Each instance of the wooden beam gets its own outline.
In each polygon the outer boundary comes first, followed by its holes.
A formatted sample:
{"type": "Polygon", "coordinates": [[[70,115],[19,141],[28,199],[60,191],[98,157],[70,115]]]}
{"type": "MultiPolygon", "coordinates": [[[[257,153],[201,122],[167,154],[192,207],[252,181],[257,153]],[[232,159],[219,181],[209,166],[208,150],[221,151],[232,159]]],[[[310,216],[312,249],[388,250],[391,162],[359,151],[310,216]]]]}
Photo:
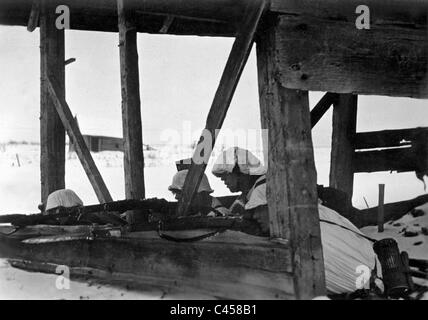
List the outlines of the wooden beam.
{"type": "MultiPolygon", "coordinates": [[[[183,244],[162,239],[154,232],[142,232],[127,239],[103,238],[90,241],[86,240],[64,241],[34,245],[23,243],[19,241],[0,241],[0,257],[19,258],[33,262],[54,263],[70,266],[71,276],[75,275],[75,268],[80,268],[85,278],[99,276],[106,281],[110,280],[112,284],[125,283],[134,288],[140,288],[145,290],[149,287],[161,288],[168,292],[177,292],[195,293],[194,296],[230,299],[293,299],[293,283],[290,265],[290,251],[287,245],[276,243],[266,238],[255,237],[232,231],[228,231],[210,239],[183,244]]],[[[55,267],[43,271],[55,272],[55,267]]]]}
{"type": "Polygon", "coordinates": [[[144,172],[144,162],[142,132],[139,84],[139,70],[137,44],[136,18],[134,13],[127,7],[127,2],[123,0],[118,0],[117,3],[119,34],[120,61],[122,104],[122,119],[124,146],[125,195],[127,199],[145,199],[144,172]]]}
{"type": "Polygon", "coordinates": [[[57,93],[60,98],[65,99],[65,79],[64,56],[64,30],[58,30],[55,26],[55,21],[54,8],[50,6],[45,5],[40,8],[40,59],[41,83],[40,114],[40,161],[41,183],[41,201],[45,204],[49,194],[54,191],[65,188],[65,131],[62,123],[49,96],[47,81],[48,75],[54,75],[57,80],[57,93]]]}
{"type": "Polygon", "coordinates": [[[68,134],[73,141],[76,152],[94,190],[100,203],[104,203],[113,201],[111,196],[94,161],[82,136],[78,126],[72,115],[72,114],[64,98],[60,96],[60,88],[55,79],[49,76],[46,80],[48,91],[53,104],[68,134]]]}
{"type": "Polygon", "coordinates": [[[390,171],[407,172],[416,170],[419,157],[413,148],[407,147],[403,148],[399,148],[379,150],[354,152],[353,172],[367,172],[390,171]]]}
{"type": "Polygon", "coordinates": [[[384,222],[385,224],[384,217],[384,204],[385,188],[385,184],[379,184],[379,196],[377,217],[378,223],[378,232],[383,232],[384,230],[384,222]]]}
{"type": "Polygon", "coordinates": [[[67,65],[72,63],[76,61],[76,58],[70,58],[64,61],[64,65],[67,65]]]}
{"type": "Polygon", "coordinates": [[[332,104],[337,100],[338,96],[337,94],[331,93],[330,94],[329,92],[324,95],[311,111],[310,116],[311,114],[311,127],[313,128],[329,109],[332,104]]]}
{"type": "Polygon", "coordinates": [[[325,276],[318,211],[317,182],[311,133],[311,125],[308,92],[289,89],[284,87],[277,76],[280,68],[278,64],[280,54],[276,49],[277,42],[275,36],[277,26],[273,19],[257,40],[257,59],[261,110],[262,128],[268,130],[268,161],[267,184],[267,200],[269,215],[271,236],[289,240],[291,248],[295,293],[296,299],[310,299],[316,296],[325,294],[325,276]]]}
{"type": "Polygon", "coordinates": [[[219,128],[221,128],[237,85],[252,48],[257,27],[265,7],[265,2],[262,0],[255,0],[249,4],[246,12],[244,21],[242,21],[241,28],[236,38],[229,56],[218,87],[206,121],[205,130],[199,141],[193,156],[193,160],[183,187],[183,195],[180,200],[177,213],[179,216],[187,214],[189,208],[200,183],[216,140],[219,128]],[[201,148],[204,153],[201,160],[201,148]],[[209,142],[205,141],[209,134],[209,142]]]}
{"type": "Polygon", "coordinates": [[[419,127],[421,128],[406,129],[390,130],[367,132],[361,132],[356,134],[355,141],[355,149],[364,149],[377,148],[394,147],[401,146],[410,145],[412,141],[417,140],[420,136],[424,136],[428,138],[428,128],[419,127]]]}
{"type": "Polygon", "coordinates": [[[30,14],[27,25],[27,29],[29,32],[33,32],[37,27],[39,25],[40,7],[40,1],[38,0],[33,0],[33,1],[30,14]]]}
{"type": "MultiPolygon", "coordinates": [[[[202,1],[162,0],[148,1],[132,0],[126,2],[131,9],[135,11],[137,18],[136,25],[138,32],[159,34],[167,16],[174,16],[175,23],[170,27],[167,34],[213,36],[235,36],[237,29],[237,24],[241,19],[247,0],[217,0],[201,5],[202,1]]],[[[76,30],[118,32],[117,15],[117,5],[116,0],[95,0],[91,1],[77,0],[62,0],[60,4],[68,6],[73,14],[70,23],[70,28],[76,30]]],[[[32,0],[1,0],[0,5],[0,24],[28,26],[28,14],[31,10],[32,0]]]]}
{"type": "Polygon", "coordinates": [[[174,20],[174,17],[172,16],[167,16],[165,19],[164,23],[162,27],[159,31],[159,33],[164,34],[166,34],[168,31],[170,27],[174,20]]]}
{"type": "MultiPolygon", "coordinates": [[[[277,37],[281,39],[276,49],[281,52],[280,59],[281,69],[279,75],[285,87],[303,90],[419,98],[428,98],[428,44],[427,27],[428,5],[426,0],[370,0],[363,3],[370,8],[370,30],[360,30],[356,28],[355,23],[357,16],[355,9],[361,4],[359,0],[289,0],[270,0],[270,11],[278,16],[281,27],[277,31],[277,37]]],[[[167,34],[211,36],[235,36],[245,7],[251,0],[152,0],[142,1],[134,0],[137,18],[136,28],[138,32],[159,34],[168,15],[175,17],[174,22],[168,29],[167,34]]],[[[64,0],[60,3],[69,6],[73,13],[70,29],[118,32],[116,0],[64,0]]],[[[28,26],[28,15],[32,4],[31,0],[1,0],[0,5],[0,24],[28,26]]]]}
{"type": "MultiPolygon", "coordinates": [[[[428,41],[426,20],[421,24],[404,24],[397,22],[371,24],[370,30],[360,30],[356,28],[355,24],[355,6],[351,12],[336,11],[334,16],[314,16],[305,11],[306,14],[279,15],[279,26],[275,36],[278,40],[277,49],[280,53],[279,58],[280,70],[279,75],[284,86],[290,88],[313,91],[323,91],[341,93],[368,94],[420,98],[428,98],[428,91],[426,86],[428,75],[428,41]],[[353,20],[346,20],[346,14],[354,16],[353,20]]],[[[319,12],[310,2],[313,11],[319,12]]],[[[372,16],[376,16],[376,12],[372,12],[372,16]]]]}
{"type": "Polygon", "coordinates": [[[352,198],[353,188],[353,159],[355,147],[354,146],[354,140],[356,131],[357,111],[357,96],[350,94],[341,94],[334,105],[333,114],[332,148],[331,153],[330,178],[330,186],[345,192],[352,198]]]}

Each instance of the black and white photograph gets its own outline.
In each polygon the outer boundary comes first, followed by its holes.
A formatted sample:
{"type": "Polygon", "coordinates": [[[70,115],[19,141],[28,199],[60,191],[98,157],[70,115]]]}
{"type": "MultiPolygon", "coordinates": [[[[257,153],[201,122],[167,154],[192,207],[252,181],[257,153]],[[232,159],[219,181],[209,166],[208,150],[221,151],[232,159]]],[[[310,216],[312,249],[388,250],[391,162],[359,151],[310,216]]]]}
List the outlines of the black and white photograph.
{"type": "Polygon", "coordinates": [[[177,319],[189,316],[205,319],[235,315],[249,318],[261,315],[257,300],[428,300],[428,0],[0,0],[0,300],[168,300],[162,311],[177,319]]]}

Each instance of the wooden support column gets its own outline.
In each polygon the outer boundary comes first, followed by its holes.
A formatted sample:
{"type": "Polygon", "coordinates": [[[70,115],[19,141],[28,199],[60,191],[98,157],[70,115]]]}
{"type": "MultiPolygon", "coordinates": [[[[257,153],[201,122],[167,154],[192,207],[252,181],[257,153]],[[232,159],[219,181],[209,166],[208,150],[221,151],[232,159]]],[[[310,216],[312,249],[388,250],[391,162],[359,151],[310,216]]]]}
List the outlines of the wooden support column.
{"type": "Polygon", "coordinates": [[[41,156],[40,160],[41,180],[41,200],[44,204],[47,198],[50,193],[56,190],[65,188],[65,130],[52,102],[48,90],[47,77],[50,75],[54,76],[58,85],[58,94],[60,98],[65,99],[65,79],[64,56],[64,30],[58,30],[55,26],[55,7],[48,2],[40,7],[40,47],[41,69],[41,95],[40,118],[40,134],[41,156]]]}
{"type": "Polygon", "coordinates": [[[120,62],[122,105],[122,117],[124,148],[125,193],[127,199],[138,199],[145,198],[144,171],[144,164],[142,132],[139,84],[139,70],[137,46],[137,36],[135,11],[128,9],[126,0],[117,0],[119,36],[120,62]]]}
{"type": "Polygon", "coordinates": [[[330,187],[345,191],[351,198],[353,193],[353,176],[354,174],[353,165],[355,146],[356,125],[357,115],[357,95],[347,94],[340,94],[333,106],[333,121],[332,144],[331,156],[330,177],[330,187]]]}
{"type": "Polygon", "coordinates": [[[276,24],[273,20],[270,26],[266,27],[257,43],[257,57],[261,111],[262,129],[268,129],[268,152],[267,197],[271,236],[288,239],[292,250],[292,259],[295,295],[297,299],[308,299],[325,294],[325,278],[318,209],[317,182],[311,133],[311,124],[308,92],[285,88],[277,75],[280,68],[277,48],[279,34],[276,31],[276,24]]]}

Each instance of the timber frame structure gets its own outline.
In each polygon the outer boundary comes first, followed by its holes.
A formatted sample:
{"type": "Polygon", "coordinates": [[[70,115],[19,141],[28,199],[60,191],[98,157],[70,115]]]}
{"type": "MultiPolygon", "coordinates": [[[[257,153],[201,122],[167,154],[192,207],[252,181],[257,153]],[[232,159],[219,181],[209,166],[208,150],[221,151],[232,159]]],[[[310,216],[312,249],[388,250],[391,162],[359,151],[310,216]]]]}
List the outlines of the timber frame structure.
{"type": "MultiPolygon", "coordinates": [[[[427,26],[428,0],[368,0],[363,3],[370,8],[370,30],[356,29],[357,8],[362,2],[357,0],[71,0],[0,0],[0,24],[26,26],[29,31],[40,28],[41,72],[41,168],[42,201],[50,192],[64,187],[65,137],[66,131],[74,141],[77,153],[101,204],[112,199],[84,141],[65,99],[65,82],[64,31],[55,27],[56,5],[67,5],[70,9],[70,29],[119,33],[126,196],[129,200],[144,198],[145,191],[143,171],[144,167],[138,69],[137,32],[161,34],[236,37],[206,123],[206,129],[213,133],[221,127],[254,40],[257,46],[258,77],[262,128],[269,130],[267,192],[271,237],[277,247],[280,242],[289,248],[288,254],[270,257],[272,268],[283,271],[283,279],[276,280],[288,287],[275,297],[305,299],[325,294],[324,265],[318,216],[316,176],[311,130],[330,106],[334,105],[330,185],[352,195],[353,172],[381,170],[416,170],[410,161],[398,159],[394,151],[363,154],[354,150],[398,145],[402,139],[415,137],[415,129],[366,133],[356,133],[357,98],[359,94],[428,99],[428,31],[427,26]],[[327,93],[311,112],[307,91],[323,91],[327,93]],[[384,164],[373,169],[373,159],[384,164]]],[[[205,169],[205,165],[192,163],[178,211],[185,215],[205,169]]],[[[269,250],[269,244],[263,243],[265,250],[269,250]]]]}

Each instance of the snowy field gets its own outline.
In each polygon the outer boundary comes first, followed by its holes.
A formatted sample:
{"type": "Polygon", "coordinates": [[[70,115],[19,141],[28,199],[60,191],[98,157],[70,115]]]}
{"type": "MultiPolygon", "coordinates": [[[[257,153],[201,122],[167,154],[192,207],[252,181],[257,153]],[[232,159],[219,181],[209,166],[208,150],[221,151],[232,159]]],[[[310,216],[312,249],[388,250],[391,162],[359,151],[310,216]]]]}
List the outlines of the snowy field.
{"type": "MultiPolygon", "coordinates": [[[[4,260],[0,262],[0,299],[135,299],[146,299],[175,298],[181,296],[171,296],[161,292],[150,291],[146,293],[136,292],[87,283],[71,282],[72,290],[59,291],[55,287],[56,275],[38,274],[30,273],[12,268],[4,260]]],[[[40,193],[39,144],[3,143],[0,147],[0,199],[2,204],[0,214],[21,213],[38,213],[37,207],[40,202],[40,193]]],[[[359,208],[366,208],[364,197],[371,208],[377,205],[379,183],[385,184],[385,203],[409,199],[425,193],[423,183],[415,178],[415,173],[385,173],[359,174],[355,176],[353,204],[359,208]]],[[[165,145],[153,146],[155,150],[145,151],[145,172],[146,196],[173,200],[172,195],[167,189],[176,170],[175,161],[191,157],[193,150],[189,147],[165,145]]],[[[420,234],[414,238],[403,238],[402,229],[415,224],[420,228],[428,225],[428,215],[415,219],[409,216],[403,218],[399,226],[387,225],[384,234],[378,234],[376,228],[369,227],[363,230],[368,234],[376,238],[395,237],[399,242],[401,250],[407,250],[411,257],[428,259],[427,236],[420,234]]],[[[119,152],[101,152],[92,154],[114,200],[124,200],[123,154],[119,152]]],[[[66,187],[75,190],[86,205],[98,203],[95,194],[75,153],[66,153],[66,187]]],[[[319,184],[328,185],[330,148],[315,148],[315,157],[319,184]]],[[[222,181],[210,174],[213,162],[221,150],[215,150],[208,166],[207,173],[210,184],[215,191],[214,195],[226,195],[230,194],[222,181]]],[[[262,150],[250,150],[261,158],[262,150]]]]}

